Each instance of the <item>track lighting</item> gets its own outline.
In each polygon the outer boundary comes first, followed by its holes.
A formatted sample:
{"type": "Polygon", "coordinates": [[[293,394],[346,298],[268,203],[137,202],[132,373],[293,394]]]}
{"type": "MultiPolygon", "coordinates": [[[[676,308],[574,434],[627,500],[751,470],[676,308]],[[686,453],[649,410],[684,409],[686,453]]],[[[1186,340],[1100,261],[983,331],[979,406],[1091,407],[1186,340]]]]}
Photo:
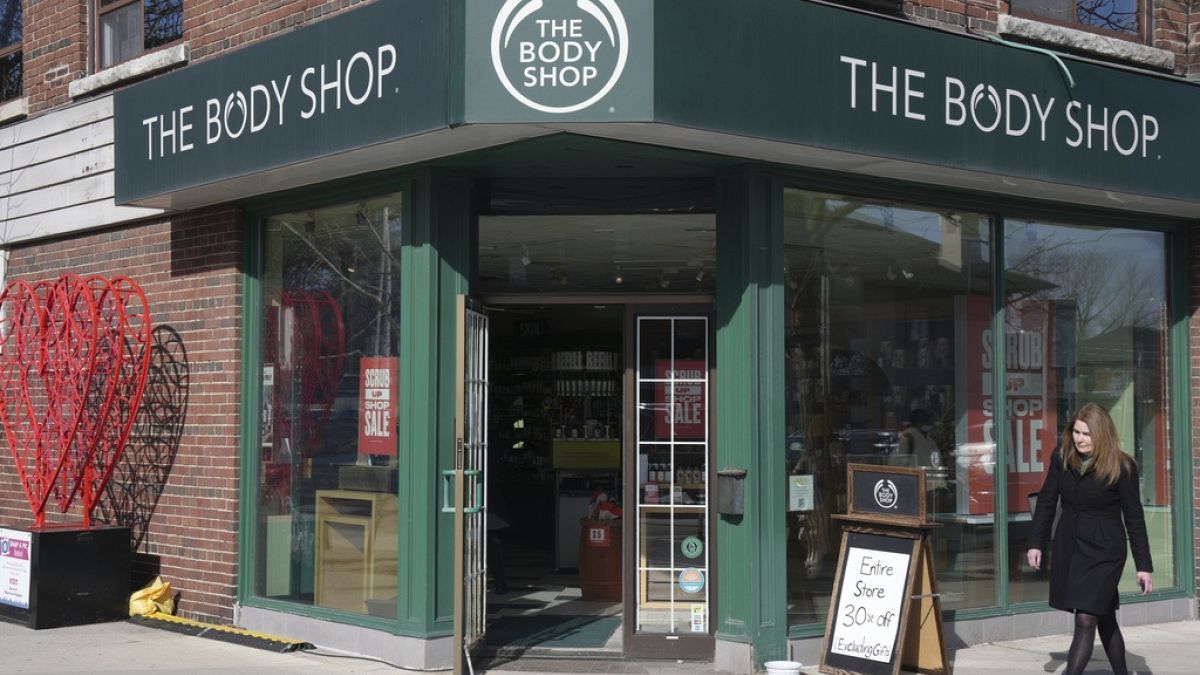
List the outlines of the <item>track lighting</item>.
{"type": "Polygon", "coordinates": [[[530,255],[529,250],[527,245],[522,245],[523,251],[522,255],[520,259],[522,265],[526,267],[530,265],[532,261],[530,255]]]}
{"type": "Polygon", "coordinates": [[[907,280],[913,279],[915,275],[907,266],[902,266],[900,271],[902,276],[907,280]]]}
{"type": "Polygon", "coordinates": [[[888,264],[885,275],[888,280],[894,281],[897,276],[892,266],[888,264]]]}
{"type": "Polygon", "coordinates": [[[624,284],[624,278],[621,270],[621,266],[617,264],[614,278],[614,282],[619,285],[624,284]]]}
{"type": "Polygon", "coordinates": [[[695,277],[695,282],[702,282],[705,274],[703,267],[697,273],[695,277]]]}

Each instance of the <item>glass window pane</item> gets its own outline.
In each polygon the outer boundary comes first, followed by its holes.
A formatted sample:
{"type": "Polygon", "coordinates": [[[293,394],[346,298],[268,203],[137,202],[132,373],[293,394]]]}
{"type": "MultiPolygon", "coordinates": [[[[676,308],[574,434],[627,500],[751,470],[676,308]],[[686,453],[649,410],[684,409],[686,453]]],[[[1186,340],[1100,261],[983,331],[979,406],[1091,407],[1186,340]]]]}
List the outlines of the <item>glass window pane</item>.
{"type": "Polygon", "coordinates": [[[100,67],[106,68],[130,59],[140,53],[142,41],[140,33],[141,7],[135,3],[100,15],[101,44],[100,67]]]}
{"type": "Polygon", "coordinates": [[[0,58],[0,101],[6,100],[20,96],[22,92],[22,52],[16,52],[0,58]]]}
{"type": "Polygon", "coordinates": [[[1139,19],[1139,0],[1076,0],[1075,6],[1077,19],[1080,24],[1127,34],[1136,35],[1138,31],[1139,19]]]}
{"type": "MultiPolygon", "coordinates": [[[[1162,233],[1028,221],[1006,222],[1006,336],[1008,417],[1011,452],[1008,459],[1010,494],[1010,601],[1047,601],[1048,585],[1047,565],[1035,573],[1023,560],[1029,537],[1030,497],[1039,490],[1051,457],[1072,414],[1087,402],[1097,402],[1109,410],[1117,426],[1122,448],[1136,458],[1141,475],[1141,495],[1155,567],[1155,587],[1176,586],[1173,560],[1169,403],[1167,236],[1162,233]]],[[[1118,587],[1123,593],[1137,592],[1132,559],[1118,587]]]]}
{"type": "Polygon", "coordinates": [[[995,606],[993,485],[994,447],[987,432],[980,367],[966,360],[971,332],[983,327],[970,323],[970,307],[990,307],[992,294],[989,219],[980,214],[926,210],[916,207],[790,189],[785,191],[786,437],[783,441],[787,502],[788,610],[790,623],[820,623],[826,619],[841,531],[830,515],[845,512],[847,462],[925,467],[927,473],[929,517],[942,525],[934,539],[935,562],[944,609],[995,606]]]}
{"type": "Polygon", "coordinates": [[[170,43],[181,38],[183,34],[183,0],[144,0],[144,50],[150,50],[162,45],[170,43]]]}
{"type": "Polygon", "coordinates": [[[23,26],[23,4],[21,0],[0,3],[0,49],[22,42],[23,26]]]}
{"type": "Polygon", "coordinates": [[[395,617],[397,599],[398,505],[397,472],[397,420],[401,222],[401,196],[392,195],[308,212],[284,214],[266,219],[264,239],[262,375],[255,592],[259,595],[362,614],[395,617]]]}

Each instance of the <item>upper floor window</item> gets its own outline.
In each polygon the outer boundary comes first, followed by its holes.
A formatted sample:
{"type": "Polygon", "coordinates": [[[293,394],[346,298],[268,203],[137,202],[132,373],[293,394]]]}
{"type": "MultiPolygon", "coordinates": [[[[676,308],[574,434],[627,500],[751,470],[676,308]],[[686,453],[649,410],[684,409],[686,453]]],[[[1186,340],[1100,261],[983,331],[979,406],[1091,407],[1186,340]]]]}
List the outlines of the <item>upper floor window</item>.
{"type": "Polygon", "coordinates": [[[98,51],[99,68],[104,69],[131,59],[145,52],[181,39],[183,34],[183,0],[99,0],[97,24],[99,28],[98,51]]]}
{"type": "Polygon", "coordinates": [[[1011,13],[1084,30],[1106,34],[1114,33],[1121,37],[1142,39],[1145,13],[1145,0],[1010,0],[1011,13]]]}
{"type": "Polygon", "coordinates": [[[0,0],[0,101],[6,101],[20,96],[22,92],[22,49],[23,25],[22,0],[0,0]]]}

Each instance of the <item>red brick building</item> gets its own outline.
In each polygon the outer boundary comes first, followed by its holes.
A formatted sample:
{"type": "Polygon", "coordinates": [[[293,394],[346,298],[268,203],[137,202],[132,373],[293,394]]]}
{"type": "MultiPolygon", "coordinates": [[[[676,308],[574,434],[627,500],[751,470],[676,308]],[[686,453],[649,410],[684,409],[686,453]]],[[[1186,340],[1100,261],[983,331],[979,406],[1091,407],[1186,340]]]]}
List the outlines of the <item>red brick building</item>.
{"type": "MultiPolygon", "coordinates": [[[[461,292],[531,317],[525,324],[493,316],[490,415],[496,425],[522,385],[501,379],[559,348],[620,353],[614,388],[586,389],[589,406],[607,396],[624,412],[553,424],[518,451],[499,430],[488,435],[510,478],[487,483],[492,495],[547,491],[528,512],[566,513],[573,470],[587,486],[609,485],[626,509],[622,601],[605,615],[620,617],[626,655],[705,657],[734,670],[791,653],[814,659],[831,590],[830,532],[812,520],[838,511],[836,471],[866,435],[887,455],[916,409],[930,414],[940,459],[913,460],[945,472],[947,619],[962,643],[1060,630],[1037,579],[1018,567],[1028,510],[1020,493],[1043,466],[1069,410],[1094,398],[1115,409],[1127,451],[1138,454],[1164,592],[1124,610],[1125,622],[1196,617],[1195,459],[1189,440],[1200,431],[1191,353],[1200,337],[1200,248],[1193,236],[1200,194],[1184,177],[1200,132],[1196,117],[1200,10],[1184,1],[1070,2],[1059,12],[1036,2],[850,2],[834,6],[791,0],[743,3],[598,0],[583,18],[524,25],[523,2],[175,1],[151,2],[0,1],[0,278],[43,279],[66,273],[128,274],[143,286],[155,320],[184,346],[186,404],[154,459],[163,484],[141,486],[131,508],[104,512],[135,529],[135,577],[161,573],[180,590],[180,615],[279,631],[425,668],[450,662],[454,617],[453,519],[439,510],[455,460],[453,296],[461,292]],[[399,358],[400,404],[389,465],[398,506],[373,506],[372,528],[397,509],[401,541],[351,608],[320,596],[321,572],[304,522],[345,487],[321,466],[377,466],[374,453],[328,459],[362,439],[336,425],[360,422],[358,357],[399,358]],[[272,351],[295,280],[324,263],[338,279],[302,282],[340,298],[346,371],[324,404],[320,442],[290,458],[289,508],[264,497],[282,443],[246,413],[269,409],[286,359],[272,351]],[[713,333],[698,388],[713,387],[694,463],[659,459],[636,425],[637,383],[664,377],[636,366],[637,322],[659,314],[706,318],[713,333]],[[975,380],[973,330],[1033,332],[1031,299],[1058,308],[1041,335],[1059,348],[1030,391],[1008,390],[992,368],[1023,372],[1010,355],[975,380]],[[701,514],[693,536],[711,545],[701,558],[653,565],[651,482],[701,514]],[[394,296],[351,276],[375,250],[358,239],[334,244],[343,217],[395,229],[394,267],[370,268],[394,285],[394,296]],[[1070,281],[1054,269],[1092,265],[1128,276],[1127,317],[1075,291],[1106,276],[1070,281]],[[591,325],[571,312],[598,304],[622,308],[611,338],[572,343],[558,321],[591,325]],[[744,519],[716,511],[716,469],[749,468],[744,519]],[[553,443],[591,434],[620,448],[597,466],[562,461],[553,443]],[[992,425],[992,411],[1025,399],[1041,401],[1037,417],[992,425]],[[698,569],[702,590],[654,596],[655,582],[698,569]],[[582,61],[618,49],[603,89],[582,61]],[[371,322],[351,312],[355,292],[387,305],[371,322]],[[533,46],[504,61],[509,38],[525,29],[533,46]],[[599,16],[604,39],[565,46],[599,16]],[[860,234],[812,240],[823,221],[860,234]],[[373,330],[395,346],[378,351],[354,342],[373,330]],[[986,479],[976,478],[969,449],[985,446],[986,479]],[[1104,261],[1056,256],[1059,248],[1094,250],[1104,261]],[[521,329],[546,339],[536,355],[518,340],[521,329]],[[970,294],[993,298],[978,317],[965,308],[970,294]],[[837,374],[837,358],[860,364],[854,378],[837,374]],[[886,388],[862,374],[862,361],[889,379],[886,388]],[[339,44],[378,28],[379,43],[339,44]],[[881,45],[911,45],[913,63],[862,36],[881,45]],[[266,590],[286,567],[286,590],[266,590]],[[968,385],[995,387],[976,401],[968,385]],[[546,476],[522,489],[518,474],[546,476]],[[277,565],[278,544],[294,554],[277,565]]],[[[29,511],[8,453],[0,453],[0,525],[27,525],[29,511]]],[[[300,432],[306,404],[294,403],[288,427],[300,432]]],[[[549,520],[535,526],[547,541],[565,537],[549,520]]]]}

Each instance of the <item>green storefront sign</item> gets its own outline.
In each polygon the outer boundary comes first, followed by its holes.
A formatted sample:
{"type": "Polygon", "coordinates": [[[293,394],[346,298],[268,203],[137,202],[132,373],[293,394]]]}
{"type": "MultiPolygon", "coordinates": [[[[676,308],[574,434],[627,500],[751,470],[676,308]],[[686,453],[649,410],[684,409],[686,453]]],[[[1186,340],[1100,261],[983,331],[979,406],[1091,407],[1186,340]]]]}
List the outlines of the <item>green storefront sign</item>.
{"type": "MultiPolygon", "coordinates": [[[[411,0],[382,1],[120,91],[116,96],[117,200],[123,203],[432,132],[453,134],[456,126],[506,123],[551,124],[642,123],[684,128],[683,134],[722,134],[774,141],[796,149],[799,164],[807,147],[1126,193],[1189,200],[1200,199],[1200,187],[1188,179],[1188,163],[1200,150],[1191,111],[1200,110],[1200,88],[1180,80],[1063,59],[1064,67],[1046,54],[800,0],[479,0],[433,3],[411,0]]],[[[623,131],[616,125],[606,134],[619,139],[623,131]]]]}

